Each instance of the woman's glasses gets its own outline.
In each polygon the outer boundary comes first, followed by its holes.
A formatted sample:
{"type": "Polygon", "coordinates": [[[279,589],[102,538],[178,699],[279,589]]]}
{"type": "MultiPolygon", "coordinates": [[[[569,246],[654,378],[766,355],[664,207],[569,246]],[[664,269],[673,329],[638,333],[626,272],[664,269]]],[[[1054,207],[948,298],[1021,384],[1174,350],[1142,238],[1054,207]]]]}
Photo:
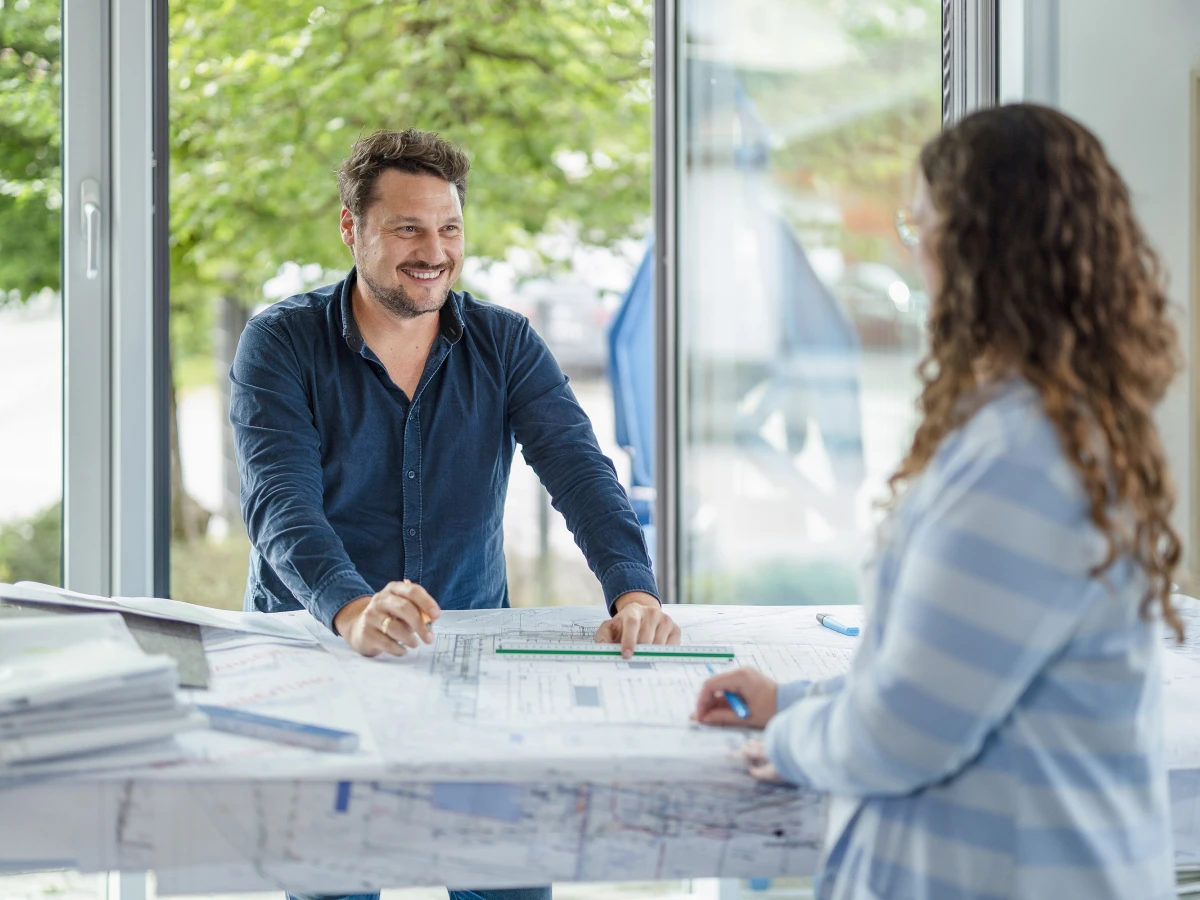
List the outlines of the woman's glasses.
{"type": "Polygon", "coordinates": [[[906,209],[901,209],[896,212],[894,221],[897,234],[903,244],[914,249],[920,242],[919,232],[913,220],[911,212],[906,209]]]}

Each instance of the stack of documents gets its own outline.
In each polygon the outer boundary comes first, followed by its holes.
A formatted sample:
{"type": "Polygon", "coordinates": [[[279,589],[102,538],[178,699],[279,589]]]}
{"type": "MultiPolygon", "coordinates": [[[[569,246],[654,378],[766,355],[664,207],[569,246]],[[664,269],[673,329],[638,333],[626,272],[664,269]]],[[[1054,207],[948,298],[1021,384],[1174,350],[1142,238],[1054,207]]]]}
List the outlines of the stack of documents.
{"type": "Polygon", "coordinates": [[[119,614],[99,614],[64,617],[0,620],[0,777],[37,773],[124,765],[126,757],[144,762],[148,756],[165,759],[177,756],[172,736],[180,731],[206,726],[206,718],[176,698],[179,681],[176,662],[165,655],[147,655],[134,640],[119,614]]]}
{"type": "Polygon", "coordinates": [[[1191,897],[1200,896],[1200,865],[1192,864],[1185,864],[1176,866],[1177,897],[1191,897]]]}
{"type": "Polygon", "coordinates": [[[266,635],[279,639],[312,645],[318,642],[304,627],[287,615],[237,612],[207,608],[174,600],[158,598],[103,597],[75,592],[35,582],[20,582],[15,585],[0,583],[0,598],[25,602],[99,611],[131,613],[148,617],[266,635]]]}

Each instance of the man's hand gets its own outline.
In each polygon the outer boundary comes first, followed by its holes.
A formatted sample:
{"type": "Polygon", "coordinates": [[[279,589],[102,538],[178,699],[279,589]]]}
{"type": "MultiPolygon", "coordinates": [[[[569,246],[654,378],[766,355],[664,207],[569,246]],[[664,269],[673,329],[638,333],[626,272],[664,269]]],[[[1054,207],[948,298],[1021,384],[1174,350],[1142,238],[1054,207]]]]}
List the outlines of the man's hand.
{"type": "Polygon", "coordinates": [[[401,582],[391,582],[375,595],[359,597],[344,606],[335,616],[333,622],[335,630],[351,647],[364,656],[372,657],[385,653],[395,656],[403,656],[409,648],[418,648],[420,640],[432,644],[434,637],[429,625],[440,616],[440,608],[431,596],[420,586],[406,579],[401,582]]]}
{"type": "Polygon", "coordinates": [[[702,686],[692,718],[703,724],[755,728],[764,728],[777,711],[777,683],[753,669],[742,668],[718,674],[707,680],[702,686]],[[726,692],[737,693],[749,708],[749,716],[744,719],[738,718],[724,697],[726,692]]]}
{"type": "Polygon", "coordinates": [[[633,657],[636,644],[680,644],[680,628],[663,611],[661,604],[653,595],[643,592],[629,592],[620,596],[614,604],[615,613],[611,619],[602,624],[595,634],[594,640],[599,643],[620,643],[622,647],[622,656],[627,659],[633,657]]]}

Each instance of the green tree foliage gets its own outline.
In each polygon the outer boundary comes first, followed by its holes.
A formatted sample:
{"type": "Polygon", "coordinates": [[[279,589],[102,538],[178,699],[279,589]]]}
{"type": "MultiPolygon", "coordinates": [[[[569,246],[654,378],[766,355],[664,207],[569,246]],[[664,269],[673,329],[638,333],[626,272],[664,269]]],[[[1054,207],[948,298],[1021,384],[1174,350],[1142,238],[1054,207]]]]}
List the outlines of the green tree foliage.
{"type": "Polygon", "coordinates": [[[940,46],[941,0],[863,0],[828,5],[843,34],[857,51],[840,65],[799,73],[756,73],[743,78],[747,90],[770,125],[777,144],[771,162],[783,181],[805,186],[815,175],[823,184],[879,200],[894,193],[899,182],[909,189],[919,147],[939,130],[941,112],[940,57],[930,49],[940,46]]]}
{"type": "Polygon", "coordinates": [[[27,520],[0,526],[0,582],[12,583],[17,581],[28,580],[51,584],[59,584],[61,580],[60,567],[60,549],[61,503],[55,503],[27,520]]]}
{"type": "MultiPolygon", "coordinates": [[[[194,353],[206,349],[211,297],[221,294],[255,302],[261,285],[285,260],[343,269],[349,260],[334,231],[337,203],[332,172],[355,138],[377,128],[417,127],[439,131],[464,146],[475,163],[467,211],[469,253],[495,259],[560,221],[575,224],[583,241],[602,244],[627,235],[648,219],[650,159],[650,0],[326,0],[188,0],[171,4],[170,47],[172,298],[177,348],[194,353]]],[[[938,75],[928,42],[938,40],[939,0],[856,0],[829,5],[849,40],[864,50],[853,64],[805,79],[804,91],[789,77],[746,73],[746,85],[785,142],[773,161],[786,180],[796,171],[813,170],[838,184],[904,177],[913,149],[901,136],[924,132],[905,119],[937,122],[938,75]],[[865,91],[878,98],[878,113],[839,129],[821,121],[829,105],[857,104],[865,91]],[[905,102],[915,78],[925,99],[916,109],[905,102]],[[809,135],[805,118],[822,124],[809,135]]],[[[57,4],[46,0],[0,0],[0,290],[26,295],[58,284],[60,44],[57,4]]]]}
{"type": "Polygon", "coordinates": [[[25,0],[0,0],[0,304],[10,295],[22,299],[46,288],[57,290],[59,283],[60,210],[62,205],[60,153],[61,35],[57,3],[25,0]]]}
{"type": "MultiPolygon", "coordinates": [[[[561,224],[573,228],[582,241],[602,245],[627,236],[648,220],[650,205],[650,0],[379,0],[184,0],[169,5],[171,309],[172,347],[176,362],[209,354],[213,301],[222,296],[251,305],[261,300],[261,285],[289,261],[338,270],[350,265],[337,233],[339,204],[333,172],[358,137],[375,130],[414,127],[440,132],[463,147],[474,162],[467,207],[468,253],[493,260],[561,224]]],[[[62,68],[59,5],[51,0],[0,0],[0,303],[60,287],[61,166],[60,153],[62,68]]],[[[179,479],[172,494],[176,506],[188,504],[179,479]]]]}
{"type": "MultiPolygon", "coordinates": [[[[286,260],[343,269],[350,261],[335,232],[338,207],[333,171],[358,136],[380,128],[415,127],[438,131],[463,146],[474,162],[467,209],[469,253],[495,259],[560,221],[577,226],[581,240],[601,245],[626,236],[648,218],[650,183],[650,0],[464,0],[361,2],[357,0],[189,0],[171,4],[169,63],[171,99],[171,220],[173,312],[184,321],[203,319],[203,309],[217,293],[257,301],[260,287],[286,260]]],[[[25,296],[59,283],[59,118],[61,70],[57,4],[42,0],[0,0],[0,289],[25,296]]]]}
{"type": "Polygon", "coordinates": [[[463,146],[474,162],[466,214],[470,254],[495,259],[561,220],[578,225],[584,240],[601,244],[624,236],[649,213],[650,146],[648,4],[639,0],[578,2],[574,0],[462,0],[369,2],[273,0],[196,0],[172,6],[170,64],[172,99],[172,281],[178,293],[210,290],[257,298],[259,286],[287,260],[343,269],[350,261],[336,234],[337,198],[333,172],[356,138],[379,128],[435,130],[463,146]],[[574,179],[560,163],[563,154],[583,154],[591,170],[574,179]]]}

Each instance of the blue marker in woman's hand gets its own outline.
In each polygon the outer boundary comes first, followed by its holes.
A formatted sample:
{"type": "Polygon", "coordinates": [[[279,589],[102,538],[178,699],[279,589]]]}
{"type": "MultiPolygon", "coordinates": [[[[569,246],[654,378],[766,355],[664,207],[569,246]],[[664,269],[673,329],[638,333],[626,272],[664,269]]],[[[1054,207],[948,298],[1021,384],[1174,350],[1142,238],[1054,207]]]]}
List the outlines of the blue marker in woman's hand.
{"type": "MultiPolygon", "coordinates": [[[[727,703],[739,719],[746,719],[750,713],[749,709],[744,700],[736,693],[729,691],[723,691],[722,694],[727,703]]],[[[706,667],[711,676],[717,674],[715,669],[711,664],[707,664],[706,667]]]]}
{"type": "Polygon", "coordinates": [[[860,629],[856,626],[846,626],[829,614],[817,613],[816,618],[819,623],[828,628],[835,631],[848,636],[858,636],[860,629]]]}

